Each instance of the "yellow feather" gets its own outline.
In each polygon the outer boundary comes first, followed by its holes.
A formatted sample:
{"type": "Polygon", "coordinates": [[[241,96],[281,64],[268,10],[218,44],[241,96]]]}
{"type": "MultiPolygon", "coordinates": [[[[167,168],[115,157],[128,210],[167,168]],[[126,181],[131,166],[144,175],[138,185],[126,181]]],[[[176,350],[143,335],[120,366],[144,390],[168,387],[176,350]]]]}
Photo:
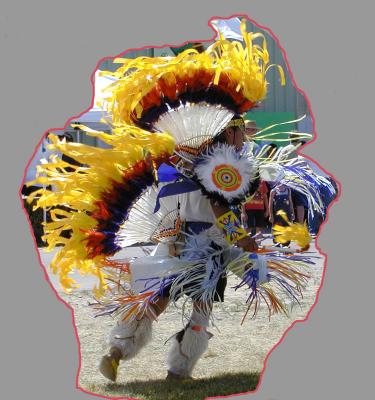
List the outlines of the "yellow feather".
{"type": "Polygon", "coordinates": [[[298,223],[292,223],[288,220],[285,212],[281,210],[276,213],[281,216],[287,224],[287,226],[275,225],[273,228],[273,233],[275,240],[281,243],[286,243],[290,241],[294,241],[302,248],[307,247],[311,241],[311,237],[309,233],[308,228],[306,223],[302,224],[298,223]]]}

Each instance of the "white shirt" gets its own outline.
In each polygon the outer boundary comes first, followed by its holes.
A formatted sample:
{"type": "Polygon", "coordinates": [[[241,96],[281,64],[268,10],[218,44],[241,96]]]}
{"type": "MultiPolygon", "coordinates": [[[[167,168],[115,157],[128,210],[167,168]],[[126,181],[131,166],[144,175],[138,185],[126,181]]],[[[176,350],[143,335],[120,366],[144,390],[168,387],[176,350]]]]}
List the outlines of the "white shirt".
{"type": "Polygon", "coordinates": [[[181,194],[179,195],[180,209],[180,216],[182,221],[197,222],[206,222],[215,224],[216,218],[213,212],[209,199],[203,195],[201,191],[197,190],[192,192],[181,194]]]}

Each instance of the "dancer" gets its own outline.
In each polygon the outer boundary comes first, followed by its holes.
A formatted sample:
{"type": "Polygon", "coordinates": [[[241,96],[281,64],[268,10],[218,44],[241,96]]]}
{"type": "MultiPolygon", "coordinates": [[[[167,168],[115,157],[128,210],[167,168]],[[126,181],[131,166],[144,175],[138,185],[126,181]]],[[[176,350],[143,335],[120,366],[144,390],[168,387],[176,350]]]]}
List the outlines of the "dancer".
{"type": "MultiPolygon", "coordinates": [[[[173,256],[178,256],[180,260],[186,260],[198,263],[198,267],[189,272],[190,277],[179,278],[182,284],[177,284],[177,290],[173,287],[177,283],[164,285],[154,296],[149,305],[154,316],[144,315],[142,311],[135,316],[135,322],[130,326],[126,321],[120,320],[110,337],[110,349],[108,354],[102,358],[100,369],[104,376],[112,380],[116,379],[117,368],[121,359],[127,360],[137,354],[140,348],[144,346],[150,338],[151,322],[163,312],[171,300],[176,301],[183,293],[193,300],[193,313],[185,328],[175,335],[168,360],[168,379],[189,378],[195,364],[206,349],[208,345],[209,334],[206,330],[214,301],[224,301],[224,292],[226,285],[226,267],[231,259],[239,255],[239,251],[233,251],[224,238],[225,228],[222,233],[215,225],[225,213],[237,223],[235,215],[228,207],[203,195],[201,188],[197,187],[194,191],[179,195],[179,213],[181,221],[184,227],[180,232],[186,238],[179,255],[173,250],[173,256]]],[[[241,150],[243,142],[243,119],[236,116],[217,139],[217,143],[221,143],[217,149],[235,152],[241,150]]],[[[257,243],[238,225],[239,235],[235,243],[245,251],[254,252],[257,248],[257,243]]],[[[207,150],[204,154],[209,155],[207,150]]]]}
{"type": "MultiPolygon", "coordinates": [[[[72,165],[63,160],[52,159],[41,168],[36,180],[47,180],[54,190],[38,190],[38,207],[55,207],[62,204],[68,208],[51,210],[51,222],[45,225],[45,237],[50,249],[60,246],[51,264],[52,271],[59,275],[61,284],[68,292],[78,287],[70,275],[74,271],[97,276],[98,284],[94,289],[96,315],[114,315],[119,320],[110,335],[109,352],[100,361],[100,371],[111,380],[116,379],[119,362],[134,357],[151,338],[152,324],[169,304],[182,300],[182,310],[186,325],[174,336],[168,360],[168,377],[180,379],[190,377],[196,363],[207,347],[210,335],[206,328],[214,319],[212,308],[214,301],[223,301],[227,272],[239,276],[238,288],[246,286],[249,292],[245,302],[255,317],[262,302],[270,313],[287,312],[283,296],[297,302],[307,277],[300,269],[312,263],[304,254],[284,255],[272,249],[259,248],[230,208],[240,205],[257,190],[260,181],[284,180],[286,186],[300,170],[285,167],[285,153],[273,152],[271,157],[264,157],[264,151],[253,154],[251,146],[242,147],[244,139],[244,122],[242,115],[265,98],[267,90],[266,74],[269,60],[265,38],[259,33],[247,33],[244,20],[241,26],[244,42],[228,41],[222,37],[204,51],[186,50],[174,57],[115,59],[122,66],[116,71],[107,73],[116,79],[103,106],[111,117],[112,133],[98,132],[81,125],[74,125],[109,145],[104,149],[62,141],[51,134],[52,148],[72,158],[80,165],[72,165]],[[133,259],[119,259],[115,254],[129,246],[150,241],[158,245],[152,256],[133,259]],[[192,301],[192,315],[187,315],[188,306],[192,301]],[[66,231],[73,232],[69,238],[63,236],[66,231]]],[[[306,228],[289,224],[285,229],[299,248],[306,248],[310,239],[306,228]]],[[[299,179],[297,189],[306,194],[314,207],[320,208],[320,196],[305,179],[299,179]]],[[[279,68],[281,81],[284,85],[283,70],[279,68]]]]}

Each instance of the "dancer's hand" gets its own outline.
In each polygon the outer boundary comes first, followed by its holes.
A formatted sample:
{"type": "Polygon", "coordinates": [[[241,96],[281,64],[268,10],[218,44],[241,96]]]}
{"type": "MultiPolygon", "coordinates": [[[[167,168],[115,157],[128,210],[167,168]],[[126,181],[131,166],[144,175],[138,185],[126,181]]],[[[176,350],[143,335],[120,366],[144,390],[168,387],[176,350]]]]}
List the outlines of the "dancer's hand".
{"type": "Polygon", "coordinates": [[[245,251],[249,252],[253,252],[257,251],[258,247],[258,246],[255,240],[249,236],[247,236],[237,241],[237,245],[243,249],[245,251]]]}

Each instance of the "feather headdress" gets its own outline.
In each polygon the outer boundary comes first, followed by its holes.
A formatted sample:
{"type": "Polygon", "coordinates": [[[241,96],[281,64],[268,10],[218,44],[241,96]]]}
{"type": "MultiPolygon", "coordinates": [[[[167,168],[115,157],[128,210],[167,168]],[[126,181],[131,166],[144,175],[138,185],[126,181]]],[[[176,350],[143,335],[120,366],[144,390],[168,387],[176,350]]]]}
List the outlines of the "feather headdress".
{"type": "MultiPolygon", "coordinates": [[[[102,106],[112,115],[114,124],[134,124],[151,131],[165,131],[173,135],[176,145],[176,150],[190,148],[195,150],[221,132],[234,115],[246,112],[265,98],[267,91],[266,72],[273,65],[269,65],[269,57],[265,37],[260,33],[246,33],[246,21],[242,20],[241,29],[245,45],[238,41],[228,41],[222,37],[201,53],[194,49],[186,50],[175,57],[158,57],[154,58],[142,57],[133,60],[120,58],[114,60],[122,65],[118,70],[109,74],[117,79],[109,88],[111,95],[102,106]],[[262,41],[261,45],[253,42],[259,39],[262,41]]],[[[278,66],[282,84],[286,84],[282,68],[278,66]]]]}

